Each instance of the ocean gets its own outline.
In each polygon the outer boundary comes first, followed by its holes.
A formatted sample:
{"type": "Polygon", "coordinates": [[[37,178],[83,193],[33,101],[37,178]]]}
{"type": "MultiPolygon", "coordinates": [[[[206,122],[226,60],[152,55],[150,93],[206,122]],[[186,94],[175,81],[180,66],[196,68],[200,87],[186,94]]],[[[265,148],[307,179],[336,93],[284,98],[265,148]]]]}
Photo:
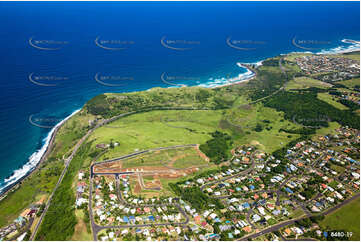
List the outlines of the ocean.
{"type": "Polygon", "coordinates": [[[0,40],[0,81],[1,85],[0,106],[0,144],[0,190],[14,183],[36,165],[45,149],[53,127],[80,108],[93,96],[106,92],[127,92],[145,90],[154,87],[198,86],[213,87],[249,78],[252,74],[239,63],[256,63],[266,58],[295,51],[310,51],[316,53],[331,53],[359,49],[359,43],[351,43],[346,40],[360,40],[360,2],[170,2],[35,2],[0,2],[0,21],[1,25],[0,40]]]}

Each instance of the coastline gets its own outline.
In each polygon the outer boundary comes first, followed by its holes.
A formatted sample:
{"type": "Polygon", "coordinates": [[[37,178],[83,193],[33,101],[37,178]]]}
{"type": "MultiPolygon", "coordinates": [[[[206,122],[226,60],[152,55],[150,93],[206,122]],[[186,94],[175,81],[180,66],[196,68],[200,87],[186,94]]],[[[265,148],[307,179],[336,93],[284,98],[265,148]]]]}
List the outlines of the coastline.
{"type": "MultiPolygon", "coordinates": [[[[25,179],[38,169],[41,163],[46,160],[53,147],[55,138],[58,131],[65,122],[81,110],[81,108],[76,110],[52,128],[45,139],[45,142],[41,148],[33,153],[29,158],[27,163],[24,164],[20,169],[16,169],[10,177],[4,180],[5,186],[0,187],[0,201],[7,196],[7,194],[15,188],[25,179]],[[7,181],[11,181],[7,185],[7,181]]],[[[238,66],[247,70],[245,73],[242,73],[235,77],[226,79],[226,78],[217,79],[212,82],[207,82],[196,86],[198,86],[212,89],[244,83],[256,78],[256,73],[250,65],[254,65],[257,68],[262,65],[262,62],[267,59],[273,57],[268,57],[257,62],[251,63],[237,63],[238,66]]],[[[341,46],[335,47],[325,50],[320,50],[319,52],[301,51],[297,52],[293,51],[286,54],[279,54],[280,56],[295,53],[329,54],[342,54],[360,51],[360,42],[354,40],[344,39],[340,41],[351,45],[347,47],[341,46]]]]}
{"type": "Polygon", "coordinates": [[[237,65],[248,70],[247,71],[246,73],[239,74],[239,76],[235,78],[239,78],[240,80],[234,82],[230,82],[225,84],[223,84],[213,87],[209,87],[212,89],[223,87],[245,83],[255,78],[256,78],[257,75],[255,70],[251,67],[248,65],[255,65],[255,69],[256,68],[262,65],[263,60],[256,63],[237,63],[237,65]],[[241,78],[244,76],[245,76],[245,78],[241,78]]]}
{"type": "Polygon", "coordinates": [[[316,53],[319,54],[341,54],[350,53],[358,51],[360,51],[360,41],[357,41],[349,39],[342,39],[341,42],[343,43],[350,44],[350,46],[346,47],[339,46],[331,48],[332,49],[324,49],[316,53]]]}
{"type": "MultiPolygon", "coordinates": [[[[244,83],[249,81],[255,78],[255,72],[251,70],[249,65],[255,65],[256,68],[262,65],[262,62],[267,59],[273,57],[267,57],[259,61],[252,63],[242,63],[238,62],[237,65],[242,68],[246,68],[248,72],[239,74],[237,77],[226,79],[225,78],[217,79],[218,80],[228,82],[221,84],[217,84],[217,82],[209,82],[202,84],[198,85],[198,86],[210,88],[217,88],[227,86],[244,83]],[[242,76],[247,76],[249,71],[254,75],[242,79],[242,76]],[[236,79],[240,79],[237,81],[231,81],[236,79]]],[[[303,50],[297,51],[293,51],[286,53],[282,53],[278,56],[283,56],[291,54],[295,54],[300,53],[298,54],[308,53],[318,55],[330,55],[345,54],[355,52],[360,52],[360,41],[353,40],[349,39],[342,39],[340,42],[350,45],[348,46],[344,46],[340,45],[335,47],[333,47],[326,49],[322,49],[315,51],[309,51],[303,50]]]]}
{"type": "Polygon", "coordinates": [[[40,164],[46,160],[51,151],[53,147],[56,136],[60,128],[64,125],[66,121],[79,112],[82,109],[77,109],[53,127],[46,137],[43,145],[40,149],[36,151],[29,157],[29,161],[23,165],[20,169],[15,170],[13,175],[3,181],[6,183],[8,180],[12,181],[0,189],[0,202],[6,196],[8,192],[9,192],[35,171],[39,168],[40,164]]]}

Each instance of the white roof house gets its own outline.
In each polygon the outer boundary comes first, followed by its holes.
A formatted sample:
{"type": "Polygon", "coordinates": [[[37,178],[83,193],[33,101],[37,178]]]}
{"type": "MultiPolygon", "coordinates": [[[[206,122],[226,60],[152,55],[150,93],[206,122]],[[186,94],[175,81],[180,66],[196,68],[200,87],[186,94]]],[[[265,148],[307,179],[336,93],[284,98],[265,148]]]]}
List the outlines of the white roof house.
{"type": "Polygon", "coordinates": [[[82,180],[84,175],[86,175],[82,172],[81,171],[78,175],[78,179],[81,180],[82,180]]]}
{"type": "Polygon", "coordinates": [[[257,208],[260,213],[264,216],[266,214],[264,208],[263,207],[259,207],[257,208]]]}

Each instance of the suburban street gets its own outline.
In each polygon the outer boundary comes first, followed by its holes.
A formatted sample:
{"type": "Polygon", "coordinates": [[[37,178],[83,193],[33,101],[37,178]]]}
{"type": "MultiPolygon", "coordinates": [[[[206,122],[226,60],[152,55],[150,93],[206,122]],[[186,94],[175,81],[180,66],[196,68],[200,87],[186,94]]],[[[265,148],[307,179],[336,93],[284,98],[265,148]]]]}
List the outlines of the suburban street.
{"type": "Polygon", "coordinates": [[[93,131],[102,126],[117,119],[134,113],[135,112],[129,112],[127,113],[121,114],[110,119],[105,120],[102,122],[98,124],[93,128],[88,131],[77,143],[74,147],[74,148],[71,154],[65,161],[65,166],[57,182],[55,187],[52,192],[47,201],[44,209],[39,219],[31,236],[30,235],[30,240],[34,240],[42,221],[51,203],[53,197],[57,189],[61,183],[68,169],[70,163],[78,150],[84,142],[90,135],[93,131]]]}
{"type": "MultiPolygon", "coordinates": [[[[180,204],[176,203],[168,204],[170,203],[151,205],[136,205],[128,204],[122,197],[119,188],[119,175],[128,175],[133,174],[137,175],[140,184],[143,189],[146,189],[141,174],[166,173],[170,172],[159,169],[157,170],[134,171],[118,172],[94,172],[94,166],[126,159],[151,152],[178,148],[193,147],[197,147],[197,144],[191,144],[187,145],[179,145],[167,147],[162,147],[139,151],[119,157],[92,163],[90,167],[89,208],[89,212],[94,241],[97,237],[98,232],[104,229],[115,228],[124,228],[156,226],[177,225],[185,225],[190,221],[185,211],[181,208],[180,204]],[[131,224],[115,226],[101,226],[95,223],[92,208],[92,199],[93,179],[94,175],[114,175],[116,179],[118,201],[129,207],[135,208],[140,207],[155,207],[161,205],[172,205],[178,208],[179,212],[184,216],[185,221],[176,223],[167,223],[131,224]]],[[[36,224],[30,240],[34,240],[44,218],[50,206],[54,195],[61,183],[65,175],[74,156],[81,146],[96,129],[119,118],[133,114],[138,112],[132,112],[124,113],[103,121],[99,123],[89,130],[75,145],[69,157],[64,160],[64,167],[54,189],[46,202],[45,207],[36,224]]],[[[240,239],[244,240],[251,239],[278,230],[283,227],[287,226],[305,218],[308,218],[314,215],[326,215],[332,212],[353,200],[359,197],[359,193],[352,197],[323,212],[312,214],[306,207],[306,202],[301,201],[293,197],[289,199],[301,208],[305,215],[301,217],[281,222],[256,233],[250,234],[240,239]]],[[[254,157],[256,152],[252,154],[248,168],[235,174],[227,176],[218,180],[206,183],[199,187],[203,192],[206,187],[248,174],[254,170],[256,165],[262,163],[256,163],[254,157]]],[[[272,189],[273,185],[269,186],[268,189],[257,190],[256,193],[267,192],[275,192],[277,197],[275,205],[280,206],[280,199],[281,195],[288,196],[282,189],[290,180],[296,178],[300,175],[292,175],[285,178],[280,185],[276,189],[272,189]]],[[[251,219],[254,207],[252,204],[246,214],[246,220],[254,230],[257,228],[251,219]]],[[[282,64],[283,58],[279,58],[279,66],[282,72],[287,78],[287,74],[282,64]]],[[[270,95],[250,103],[249,104],[260,101],[271,96],[284,89],[284,85],[281,88],[270,95]]],[[[311,163],[312,168],[323,156],[320,156],[311,163]]],[[[230,197],[230,195],[222,195],[213,198],[222,199],[230,197]]],[[[187,169],[185,168],[174,168],[166,167],[175,170],[187,169]]],[[[316,198],[320,196],[320,194],[316,194],[316,198]]],[[[304,170],[301,175],[303,174],[308,170],[304,170]]],[[[236,156],[234,155],[229,161],[230,161],[236,156]]]]}
{"type": "MultiPolygon", "coordinates": [[[[265,229],[261,231],[241,238],[241,240],[244,240],[253,239],[265,234],[276,231],[282,228],[283,227],[293,224],[298,221],[303,220],[301,219],[307,218],[312,216],[314,215],[310,214],[300,218],[294,219],[280,223],[271,227],[265,229]]],[[[318,214],[313,214],[316,215],[325,215],[329,214],[333,212],[352,201],[360,197],[360,193],[357,194],[350,198],[325,211],[318,214]]]]}
{"type": "MultiPolygon", "coordinates": [[[[40,226],[49,207],[51,203],[53,197],[57,189],[61,183],[68,169],[69,165],[73,158],[76,153],[80,147],[85,141],[96,129],[116,120],[122,117],[137,113],[138,112],[132,111],[130,112],[124,113],[105,120],[98,124],[87,132],[77,143],[74,147],[72,152],[70,156],[64,161],[65,166],[57,182],[55,187],[49,197],[47,201],[44,209],[39,219],[31,236],[30,235],[30,240],[34,240],[40,226]]],[[[138,152],[118,158],[113,159],[105,161],[103,162],[109,162],[109,161],[127,158],[140,154],[145,153],[151,151],[149,150],[145,150],[147,151],[142,151],[138,152]]],[[[166,109],[164,110],[181,109],[179,108],[158,108],[161,110],[166,109]]],[[[168,147],[160,148],[156,149],[159,150],[170,148],[168,147]]],[[[195,109],[184,108],[182,109],[189,110],[193,110],[195,109]]],[[[195,146],[193,145],[185,145],[184,147],[195,146]]],[[[93,171],[93,167],[91,165],[91,172],[93,171]]],[[[54,136],[55,138],[55,133],[54,136]]],[[[48,153],[47,151],[46,154],[48,153]]]]}
{"type": "MultiPolygon", "coordinates": [[[[178,225],[184,225],[188,224],[189,220],[188,216],[185,212],[180,206],[179,204],[175,203],[170,203],[154,204],[149,205],[145,204],[137,205],[129,204],[123,199],[122,198],[121,193],[119,187],[119,175],[126,174],[130,174],[128,173],[117,173],[111,175],[115,175],[116,181],[116,185],[118,201],[128,207],[134,208],[143,207],[154,207],[172,205],[178,208],[179,212],[184,216],[186,220],[184,222],[162,223],[137,224],[122,225],[114,226],[101,226],[95,223],[94,218],[92,206],[92,195],[93,181],[92,177],[89,178],[90,180],[89,195],[89,216],[90,216],[92,232],[94,241],[97,241],[97,235],[101,230],[111,228],[137,228],[153,226],[157,226],[178,225]]],[[[94,174],[92,175],[96,174],[98,173],[92,173],[94,174]]]]}

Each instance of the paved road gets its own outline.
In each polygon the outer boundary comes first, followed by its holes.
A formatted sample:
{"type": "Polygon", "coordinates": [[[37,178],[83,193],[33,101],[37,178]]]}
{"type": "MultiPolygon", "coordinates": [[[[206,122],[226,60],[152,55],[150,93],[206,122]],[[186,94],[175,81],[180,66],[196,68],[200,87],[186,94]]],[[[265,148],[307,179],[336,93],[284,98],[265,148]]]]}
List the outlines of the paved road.
{"type": "Polygon", "coordinates": [[[286,84],[288,80],[288,76],[283,65],[282,64],[283,58],[280,58],[279,61],[279,66],[281,70],[281,72],[285,75],[286,81],[284,85],[274,92],[269,95],[265,97],[261,98],[249,103],[249,104],[253,104],[268,98],[276,94],[285,89],[286,84]]]}
{"type": "MultiPolygon", "coordinates": [[[[122,117],[137,113],[136,111],[131,111],[133,112],[129,112],[118,115],[104,121],[98,124],[93,128],[87,132],[87,134],[82,137],[78,142],[74,148],[73,151],[70,156],[66,159],[65,163],[65,167],[62,172],[55,187],[50,195],[42,214],[41,215],[39,220],[35,227],[34,231],[31,236],[29,240],[34,240],[35,237],[41,224],[44,217],[50,205],[52,199],[56,191],[63,179],[63,178],[67,171],[69,165],[75,154],[79,148],[83,143],[90,135],[93,131],[100,127],[116,120],[122,117]]],[[[158,108],[145,109],[141,111],[162,110],[206,110],[206,109],[184,108],[169,108],[165,107],[165,108],[160,107],[158,108]]],[[[91,177],[93,174],[93,164],[91,167],[91,177]]],[[[141,152],[138,152],[138,154],[144,153],[147,151],[141,152]]],[[[127,156],[130,157],[131,155],[135,155],[136,154],[132,154],[127,156]]],[[[123,159],[125,158],[127,157],[123,157],[123,159]]],[[[167,148],[162,148],[165,149],[167,148]]]]}
{"type": "Polygon", "coordinates": [[[46,213],[49,207],[53,197],[57,189],[61,183],[68,169],[69,165],[77,151],[84,142],[91,134],[93,131],[102,126],[108,123],[125,116],[135,113],[136,112],[127,112],[129,113],[124,113],[116,116],[112,118],[105,120],[102,122],[98,124],[87,132],[77,143],[74,148],[71,154],[65,161],[65,167],[62,172],[55,187],[52,192],[39,219],[31,236],[30,235],[30,240],[34,240],[39,228],[46,213]]]}
{"type": "MultiPolygon", "coordinates": [[[[206,187],[210,185],[219,183],[230,179],[236,177],[243,175],[247,173],[249,173],[249,171],[253,169],[256,164],[255,165],[254,159],[255,158],[251,157],[251,162],[252,160],[251,166],[245,170],[238,173],[234,175],[230,176],[228,176],[224,178],[210,182],[205,184],[200,187],[200,188],[202,192],[205,188],[206,187]]],[[[229,160],[227,161],[231,161],[234,157],[234,156],[229,160]]],[[[217,197],[220,198],[222,197],[217,197]]]]}
{"type": "Polygon", "coordinates": [[[119,157],[111,159],[93,163],[90,168],[91,170],[90,182],[89,195],[89,213],[90,217],[93,236],[93,240],[97,240],[97,235],[100,230],[108,228],[120,228],[143,227],[153,226],[170,225],[184,225],[188,223],[189,219],[187,215],[183,209],[179,205],[175,203],[171,204],[163,204],[149,205],[145,204],[139,205],[133,205],[129,204],[124,200],[122,199],[121,194],[119,188],[119,175],[126,174],[133,174],[137,172],[126,172],[108,173],[94,172],[93,167],[97,165],[106,163],[125,159],[130,158],[135,156],[153,151],[164,150],[179,148],[192,147],[196,147],[198,144],[189,144],[187,145],[179,145],[167,147],[163,147],[145,150],[126,155],[119,157]],[[95,174],[104,175],[115,175],[116,179],[117,193],[118,198],[121,203],[125,204],[130,207],[136,207],[134,208],[143,207],[153,207],[167,205],[172,205],[177,207],[182,214],[186,219],[186,221],[177,223],[164,223],[158,224],[150,223],[152,224],[134,225],[130,225],[108,226],[100,226],[95,223],[93,214],[92,205],[92,195],[93,183],[92,179],[95,174]]]}
{"type": "Polygon", "coordinates": [[[254,230],[255,228],[256,230],[256,227],[253,223],[250,217],[251,217],[251,216],[253,212],[253,208],[250,207],[246,215],[246,218],[248,222],[254,230]]]}
{"type": "Polygon", "coordinates": [[[277,196],[277,199],[275,205],[278,206],[280,205],[280,200],[281,190],[284,185],[291,179],[295,177],[297,177],[297,175],[292,175],[294,176],[291,176],[286,179],[279,185],[279,190],[278,188],[276,192],[277,196]]]}
{"type": "Polygon", "coordinates": [[[310,216],[317,215],[325,215],[329,214],[333,212],[339,208],[360,197],[360,192],[352,197],[329,209],[323,212],[316,214],[312,214],[304,216],[300,218],[294,219],[287,221],[281,223],[265,229],[257,233],[252,234],[241,238],[240,240],[244,240],[253,239],[265,234],[276,231],[282,228],[283,227],[290,225],[305,218],[312,217],[310,216]]]}
{"type": "Polygon", "coordinates": [[[138,181],[140,185],[142,190],[148,190],[150,191],[159,190],[157,191],[161,190],[161,187],[155,187],[149,188],[145,186],[143,178],[141,173],[139,171],[137,174],[138,181]]]}
{"type": "Polygon", "coordinates": [[[292,239],[287,239],[281,234],[280,236],[283,241],[317,241],[316,239],[312,238],[306,238],[294,239],[296,238],[292,239]]]}
{"type": "Polygon", "coordinates": [[[88,206],[89,214],[91,225],[93,236],[93,240],[96,241],[97,239],[97,234],[99,231],[98,227],[95,223],[93,217],[92,201],[92,197],[93,181],[92,177],[90,175],[89,180],[89,201],[88,206]]]}
{"type": "MultiPolygon", "coordinates": [[[[304,203],[295,198],[291,198],[292,201],[297,203],[300,207],[305,213],[306,215],[300,218],[295,219],[286,221],[265,229],[257,233],[241,238],[241,240],[245,240],[255,238],[262,235],[278,230],[281,228],[294,223],[298,221],[318,214],[311,214],[309,210],[305,207],[304,203]]],[[[283,186],[293,178],[299,175],[292,175],[283,181],[279,186],[277,190],[264,190],[264,192],[276,192],[277,198],[276,205],[280,204],[279,200],[281,195],[281,193],[287,196],[287,194],[284,194],[281,190],[283,186]]],[[[353,200],[359,197],[359,193],[349,199],[344,201],[337,205],[319,214],[326,215],[334,211],[353,200]]],[[[239,172],[238,174],[219,180],[206,184],[201,187],[202,191],[206,186],[221,182],[229,179],[233,177],[241,175],[239,172]]],[[[247,214],[246,218],[249,224],[255,229],[255,225],[251,221],[250,217],[253,212],[253,208],[250,208],[247,214]]],[[[241,173],[249,172],[249,170],[254,168],[255,164],[252,156],[252,166],[241,173]]],[[[224,196],[222,197],[216,197],[222,199],[230,196],[224,196]]],[[[317,160],[324,158],[321,155],[317,160]]],[[[302,241],[308,239],[299,239],[302,241]]],[[[262,190],[258,192],[263,192],[262,190]]]]}
{"type": "Polygon", "coordinates": [[[86,135],[81,138],[75,146],[72,153],[71,154],[66,160],[65,163],[65,167],[62,172],[54,189],[49,198],[41,215],[30,238],[30,240],[34,240],[39,228],[42,221],[51,203],[53,197],[57,189],[61,183],[66,173],[70,163],[74,156],[77,151],[82,144],[88,137],[92,132],[94,130],[89,130],[86,135]]]}
{"type": "Polygon", "coordinates": [[[161,223],[139,224],[134,224],[111,226],[101,226],[95,223],[93,214],[92,203],[92,196],[93,180],[91,176],[89,179],[90,179],[89,195],[89,212],[91,224],[93,236],[93,240],[96,241],[97,239],[97,235],[101,230],[111,228],[111,229],[122,228],[137,228],[155,226],[179,225],[185,225],[189,223],[189,217],[181,207],[179,204],[175,203],[151,204],[141,204],[135,205],[127,203],[122,197],[121,194],[119,186],[119,175],[124,174],[124,173],[115,174],[116,182],[117,195],[120,202],[121,203],[127,206],[132,208],[147,207],[151,207],[166,206],[171,205],[177,207],[179,211],[183,216],[186,220],[183,222],[161,223]]]}
{"type": "MultiPolygon", "coordinates": [[[[179,148],[195,147],[198,145],[196,144],[188,144],[186,145],[178,145],[166,147],[162,147],[145,150],[129,154],[115,158],[110,159],[98,162],[91,164],[91,176],[93,176],[95,174],[93,170],[94,165],[97,165],[112,162],[130,158],[142,154],[146,153],[151,152],[162,150],[174,149],[179,148]]],[[[98,174],[118,174],[116,173],[95,173],[98,174]]]]}

